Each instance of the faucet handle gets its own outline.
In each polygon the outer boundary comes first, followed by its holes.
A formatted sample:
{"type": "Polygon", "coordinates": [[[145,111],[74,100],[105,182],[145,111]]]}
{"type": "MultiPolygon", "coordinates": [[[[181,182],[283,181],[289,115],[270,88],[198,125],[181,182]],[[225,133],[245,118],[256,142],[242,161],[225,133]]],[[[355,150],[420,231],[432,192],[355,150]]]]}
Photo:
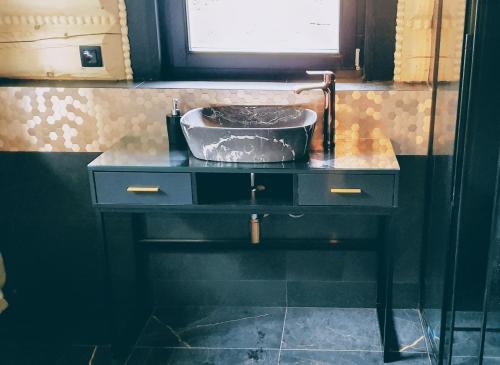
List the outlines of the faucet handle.
{"type": "Polygon", "coordinates": [[[324,81],[326,83],[330,83],[335,82],[336,77],[334,72],[328,70],[320,71],[314,71],[308,70],[305,72],[309,75],[323,75],[324,81]]]}
{"type": "Polygon", "coordinates": [[[334,75],[334,72],[326,70],[324,71],[316,71],[308,70],[305,72],[309,75],[334,75]]]}

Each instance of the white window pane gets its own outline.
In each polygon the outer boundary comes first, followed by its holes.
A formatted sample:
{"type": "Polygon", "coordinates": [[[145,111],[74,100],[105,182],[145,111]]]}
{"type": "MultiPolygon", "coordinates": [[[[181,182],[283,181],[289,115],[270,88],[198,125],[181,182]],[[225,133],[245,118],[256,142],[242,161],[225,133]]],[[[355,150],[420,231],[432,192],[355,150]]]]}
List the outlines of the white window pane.
{"type": "Polygon", "coordinates": [[[339,38],[340,0],[187,0],[189,42],[190,52],[253,52],[258,53],[339,53],[339,38]]]}

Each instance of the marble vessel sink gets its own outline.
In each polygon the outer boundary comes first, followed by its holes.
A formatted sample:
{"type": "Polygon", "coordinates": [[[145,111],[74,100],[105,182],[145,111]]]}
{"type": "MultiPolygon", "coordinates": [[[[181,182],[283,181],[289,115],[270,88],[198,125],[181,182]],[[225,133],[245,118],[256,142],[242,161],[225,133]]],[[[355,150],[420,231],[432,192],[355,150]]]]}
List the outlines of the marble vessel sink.
{"type": "Polygon", "coordinates": [[[313,110],[289,106],[224,106],[193,109],[184,115],[181,120],[181,126],[185,137],[191,151],[196,158],[213,161],[261,163],[289,161],[299,159],[307,153],[317,118],[317,114],[313,110]]]}

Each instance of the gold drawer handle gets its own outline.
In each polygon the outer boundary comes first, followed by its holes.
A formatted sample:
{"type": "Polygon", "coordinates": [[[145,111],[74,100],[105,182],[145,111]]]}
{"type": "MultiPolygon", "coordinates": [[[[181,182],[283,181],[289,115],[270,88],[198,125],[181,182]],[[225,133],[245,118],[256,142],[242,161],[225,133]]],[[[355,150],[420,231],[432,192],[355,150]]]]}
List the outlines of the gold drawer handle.
{"type": "Polygon", "coordinates": [[[156,186],[150,187],[130,186],[127,188],[127,192],[134,193],[156,193],[160,192],[160,187],[156,186]]]}
{"type": "Polygon", "coordinates": [[[331,188],[330,191],[331,193],[342,194],[360,194],[362,193],[362,189],[358,188],[331,188]]]}

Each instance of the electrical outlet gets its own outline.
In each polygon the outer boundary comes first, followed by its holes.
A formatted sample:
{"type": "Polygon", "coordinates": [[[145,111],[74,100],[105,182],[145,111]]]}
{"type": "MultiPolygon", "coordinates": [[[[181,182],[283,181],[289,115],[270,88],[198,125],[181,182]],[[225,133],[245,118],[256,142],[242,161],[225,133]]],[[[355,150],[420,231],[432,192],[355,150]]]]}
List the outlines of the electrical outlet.
{"type": "Polygon", "coordinates": [[[103,63],[102,59],[101,48],[100,46],[80,46],[80,55],[82,67],[103,67],[103,63]]]}

